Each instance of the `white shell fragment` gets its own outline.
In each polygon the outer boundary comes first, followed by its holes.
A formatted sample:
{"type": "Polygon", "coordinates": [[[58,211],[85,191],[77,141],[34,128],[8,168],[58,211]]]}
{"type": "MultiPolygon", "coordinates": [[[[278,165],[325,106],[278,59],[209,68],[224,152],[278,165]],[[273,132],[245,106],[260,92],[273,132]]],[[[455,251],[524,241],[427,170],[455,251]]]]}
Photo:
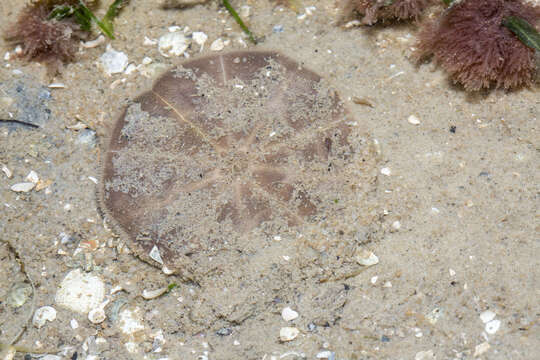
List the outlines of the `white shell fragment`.
{"type": "Polygon", "coordinates": [[[225,46],[224,42],[221,38],[217,38],[219,39],[214,40],[209,48],[213,51],[219,51],[223,50],[225,46]]]}
{"type": "Polygon", "coordinates": [[[485,324],[493,320],[496,316],[496,315],[494,312],[490,310],[486,310],[480,314],[480,318],[483,323],[485,324]]]}
{"type": "Polygon", "coordinates": [[[33,170],[26,176],[25,180],[29,181],[35,184],[37,184],[39,180],[39,178],[38,174],[34,171],[33,170]]]}
{"type": "Polygon", "coordinates": [[[156,298],[162,295],[168,291],[168,288],[166,287],[162,288],[161,288],[153,290],[143,290],[142,295],[143,298],[147,300],[155,299],[156,298]]]}
{"type": "Polygon", "coordinates": [[[386,167],[382,168],[380,172],[382,172],[380,173],[386,176],[390,176],[391,175],[391,171],[390,168],[386,167]]]}
{"type": "Polygon", "coordinates": [[[164,35],[159,38],[158,47],[159,53],[165,57],[169,57],[169,55],[179,56],[183,54],[187,49],[189,45],[189,42],[185,35],[181,32],[177,31],[175,32],[171,32],[164,35]]]}
{"type": "Polygon", "coordinates": [[[205,42],[207,41],[208,37],[204,32],[193,32],[192,37],[196,44],[198,44],[201,48],[201,52],[204,47],[205,42]]]}
{"type": "Polygon", "coordinates": [[[88,316],[89,321],[94,324],[98,324],[102,322],[106,319],[106,315],[104,310],[103,307],[99,307],[89,311],[88,316]]]}
{"type": "Polygon", "coordinates": [[[295,311],[290,308],[291,307],[287,307],[283,309],[281,314],[283,319],[286,321],[290,321],[295,319],[298,318],[299,314],[295,311]]]}
{"type": "Polygon", "coordinates": [[[414,125],[418,125],[420,124],[420,120],[414,115],[410,115],[407,120],[410,124],[414,125]]]}
{"type": "Polygon", "coordinates": [[[474,357],[478,357],[486,352],[490,349],[490,346],[488,342],[483,342],[475,347],[474,357]]]}
{"type": "Polygon", "coordinates": [[[109,76],[113,74],[122,73],[127,66],[129,61],[127,56],[125,53],[114,50],[110,44],[109,44],[105,53],[102,54],[99,59],[99,64],[104,72],[109,76]]]}
{"type": "Polygon", "coordinates": [[[159,250],[156,245],[154,245],[149,254],[149,257],[156,261],[157,262],[163,265],[163,261],[160,254],[159,250]]]}
{"type": "Polygon", "coordinates": [[[79,313],[86,314],[91,310],[98,307],[103,301],[105,294],[105,286],[103,282],[99,277],[86,273],[82,273],[80,269],[77,269],[72,271],[64,278],[56,295],[55,299],[58,305],[62,306],[79,313]]]}
{"type": "Polygon", "coordinates": [[[18,183],[11,186],[11,190],[15,192],[28,192],[32,190],[34,188],[36,184],[32,182],[25,182],[21,183],[18,183]]]}
{"type": "Polygon", "coordinates": [[[81,45],[85,48],[92,48],[96,47],[105,42],[106,39],[105,38],[103,35],[99,35],[96,39],[89,41],[85,42],[81,42],[81,45]]]}
{"type": "Polygon", "coordinates": [[[132,310],[128,308],[120,312],[119,317],[119,326],[122,332],[127,335],[131,335],[139,331],[144,329],[144,324],[143,326],[140,313],[140,309],[138,307],[132,310]]]}
{"type": "Polygon", "coordinates": [[[297,337],[299,333],[298,329],[294,327],[284,327],[280,329],[280,340],[284,342],[289,341],[291,341],[297,337]]]}
{"type": "Polygon", "coordinates": [[[45,325],[46,321],[55,321],[57,312],[56,311],[53,307],[49,306],[43,306],[45,307],[38,308],[35,312],[32,321],[33,325],[38,329],[45,325]]]}
{"type": "Polygon", "coordinates": [[[355,258],[358,264],[365,266],[371,266],[377,264],[379,261],[378,257],[372,252],[364,249],[358,249],[356,253],[355,258]]]}
{"type": "Polygon", "coordinates": [[[12,176],[12,172],[6,165],[2,164],[2,170],[6,176],[7,178],[11,178],[12,176]]]}
{"type": "Polygon", "coordinates": [[[495,334],[499,329],[501,324],[501,321],[496,319],[494,320],[492,320],[487,323],[486,322],[485,329],[486,333],[490,334],[491,335],[495,334]]]}

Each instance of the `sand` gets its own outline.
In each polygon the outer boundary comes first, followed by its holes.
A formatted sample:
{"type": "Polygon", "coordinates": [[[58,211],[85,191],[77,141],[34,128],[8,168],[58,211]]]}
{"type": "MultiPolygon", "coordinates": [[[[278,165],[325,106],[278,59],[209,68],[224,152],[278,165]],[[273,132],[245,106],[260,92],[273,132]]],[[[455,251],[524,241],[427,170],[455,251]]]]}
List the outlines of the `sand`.
{"type": "MultiPolygon", "coordinates": [[[[115,23],[117,39],[80,52],[76,61],[64,67],[60,76],[49,78],[45,66],[2,57],[11,47],[0,41],[0,117],[36,122],[38,128],[0,122],[0,163],[13,173],[0,172],[0,239],[13,247],[1,246],[0,342],[9,343],[31,312],[33,298],[37,308],[52,306],[57,316],[40,327],[30,324],[16,345],[70,359],[292,359],[296,358],[361,359],[532,359],[540,356],[539,302],[538,183],[538,86],[513,92],[494,90],[471,95],[451,83],[444,72],[432,64],[417,66],[409,59],[418,27],[413,24],[345,29],[334,25],[338,13],[332,1],[303,1],[304,6],[316,6],[309,16],[302,7],[299,14],[266,1],[233,1],[235,7],[250,6],[248,25],[263,41],[255,46],[249,43],[224,9],[213,4],[178,10],[161,10],[152,2],[131,2],[115,23]],[[270,238],[249,266],[201,276],[197,282],[189,282],[138,259],[129,248],[129,239],[117,236],[103,221],[95,195],[100,179],[100,151],[113,122],[133,98],[149,88],[158,72],[181,64],[183,57],[160,55],[157,44],[144,46],[145,38],[158,39],[174,25],[208,34],[204,49],[193,43],[187,53],[192,57],[211,52],[210,45],[218,38],[231,41],[222,51],[247,48],[277,50],[323,76],[337,90],[362,130],[376,140],[379,153],[373,156],[374,183],[364,188],[366,194],[356,206],[363,211],[363,237],[355,239],[358,249],[375,253],[380,263],[352,272],[338,270],[348,265],[332,251],[350,239],[333,236],[311,247],[286,231],[281,238],[270,238]],[[60,305],[56,296],[63,279],[77,267],[105,284],[105,320],[94,325],[86,315],[60,305]],[[153,60],[145,72],[107,76],[96,64],[108,45],[127,54],[129,62],[139,66],[147,56],[153,60]],[[17,309],[8,301],[15,288],[25,285],[25,271],[35,284],[35,294],[17,309]],[[41,181],[30,192],[14,192],[9,187],[24,180],[34,170],[41,181]],[[157,289],[177,284],[170,292],[149,300],[142,297],[143,290],[157,289]],[[300,333],[291,341],[280,340],[280,328],[295,327],[300,333]],[[280,315],[287,306],[298,313],[298,318],[287,321],[280,315]],[[355,103],[354,99],[366,99],[373,107],[355,103]],[[52,82],[65,84],[65,88],[47,88],[52,82]]],[[[22,6],[20,1],[6,0],[0,4],[2,19],[12,19],[22,6]]],[[[23,359],[25,350],[15,356],[23,359]]]]}

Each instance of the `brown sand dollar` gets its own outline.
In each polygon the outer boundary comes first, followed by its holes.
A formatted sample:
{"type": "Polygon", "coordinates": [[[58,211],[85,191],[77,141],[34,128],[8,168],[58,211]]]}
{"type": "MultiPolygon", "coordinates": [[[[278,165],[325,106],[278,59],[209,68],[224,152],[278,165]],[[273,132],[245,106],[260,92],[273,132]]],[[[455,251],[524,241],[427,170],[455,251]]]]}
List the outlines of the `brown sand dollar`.
{"type": "Polygon", "coordinates": [[[115,123],[104,156],[101,202],[106,213],[129,240],[130,245],[142,259],[159,262],[188,276],[199,270],[218,266],[225,254],[256,250],[263,245],[252,240],[327,220],[342,212],[347,197],[354,196],[354,173],[369,154],[368,138],[358,133],[358,126],[345,109],[337,94],[318,75],[279,53],[273,52],[240,51],[203,57],[185,62],[180,68],[168,72],[156,81],[152,89],[133,101],[115,123]]]}

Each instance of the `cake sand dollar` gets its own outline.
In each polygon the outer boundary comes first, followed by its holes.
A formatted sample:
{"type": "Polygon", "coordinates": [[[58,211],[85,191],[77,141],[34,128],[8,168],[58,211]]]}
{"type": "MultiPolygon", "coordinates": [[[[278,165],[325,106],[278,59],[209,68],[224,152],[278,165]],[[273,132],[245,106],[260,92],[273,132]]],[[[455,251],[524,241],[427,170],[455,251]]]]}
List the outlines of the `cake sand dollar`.
{"type": "Polygon", "coordinates": [[[353,239],[350,243],[358,245],[366,224],[366,208],[356,206],[374,188],[376,156],[372,141],[360,124],[346,109],[337,93],[323,78],[282,54],[268,51],[238,51],[190,59],[179,67],[162,75],[150,90],[132,101],[113,125],[103,156],[100,202],[106,216],[127,240],[129,245],[142,259],[175,271],[190,279],[197,279],[236,259],[256,254],[279,234],[293,234],[316,247],[336,234],[353,239]]]}

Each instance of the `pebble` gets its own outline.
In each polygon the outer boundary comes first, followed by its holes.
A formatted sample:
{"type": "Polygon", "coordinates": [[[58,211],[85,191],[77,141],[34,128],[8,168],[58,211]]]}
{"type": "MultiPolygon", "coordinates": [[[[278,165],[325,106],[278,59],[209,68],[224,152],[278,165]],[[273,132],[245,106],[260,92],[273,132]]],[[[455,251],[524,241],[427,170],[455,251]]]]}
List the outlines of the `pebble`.
{"type": "Polygon", "coordinates": [[[390,168],[386,167],[385,167],[380,170],[381,174],[388,176],[392,175],[391,174],[391,172],[390,168]]]}
{"type": "Polygon", "coordinates": [[[371,284],[374,285],[375,285],[378,279],[378,276],[373,276],[370,280],[371,284]]]}
{"type": "Polygon", "coordinates": [[[103,71],[109,76],[113,74],[122,73],[127,66],[129,61],[127,56],[125,53],[117,51],[109,44],[105,53],[102,54],[99,59],[99,63],[103,71]]]}
{"type": "Polygon", "coordinates": [[[299,314],[295,311],[293,310],[289,307],[284,307],[281,313],[282,317],[285,321],[290,321],[295,319],[298,318],[299,314]]]}
{"type": "Polygon", "coordinates": [[[61,283],[56,295],[55,300],[57,304],[79,313],[86,314],[91,310],[98,307],[103,301],[105,293],[105,284],[99,277],[88,273],[84,273],[79,269],[70,271],[61,283]]]}
{"type": "Polygon", "coordinates": [[[187,49],[189,45],[189,39],[185,36],[183,32],[177,31],[173,32],[170,32],[160,37],[158,43],[158,49],[161,55],[165,57],[169,57],[169,55],[179,56],[184,54],[187,49]]]}
{"type": "Polygon", "coordinates": [[[70,324],[71,328],[75,330],[76,329],[80,326],[79,325],[76,319],[72,319],[70,322],[70,324]]]}
{"type": "Polygon", "coordinates": [[[420,124],[420,120],[414,115],[410,115],[407,120],[410,124],[414,125],[418,125],[420,124]]]}
{"type": "Polygon", "coordinates": [[[221,38],[217,38],[219,39],[214,40],[209,48],[213,51],[219,51],[223,50],[225,45],[222,39],[221,38]]]}
{"type": "Polygon", "coordinates": [[[399,230],[401,228],[401,224],[400,221],[394,221],[392,224],[392,228],[396,229],[394,230],[399,230]]]}
{"type": "Polygon", "coordinates": [[[296,338],[299,334],[299,330],[297,328],[293,327],[284,327],[280,329],[280,340],[284,342],[291,341],[296,338]]]}
{"type": "Polygon", "coordinates": [[[34,188],[36,184],[32,182],[25,182],[21,183],[18,183],[11,186],[11,190],[15,192],[28,192],[32,190],[34,188]]]}
{"type": "Polygon", "coordinates": [[[51,322],[55,320],[57,312],[56,311],[53,307],[49,306],[45,306],[38,308],[35,312],[32,321],[33,325],[38,329],[45,325],[46,321],[51,321],[51,322]]]}
{"type": "Polygon", "coordinates": [[[28,299],[32,294],[32,289],[31,285],[25,282],[20,282],[13,285],[7,297],[6,302],[9,305],[15,308],[20,307],[25,304],[28,299]]]}
{"type": "Polygon", "coordinates": [[[379,261],[378,257],[372,252],[364,249],[360,249],[356,251],[355,257],[356,261],[361,265],[366,266],[371,266],[377,264],[379,261]]]}

